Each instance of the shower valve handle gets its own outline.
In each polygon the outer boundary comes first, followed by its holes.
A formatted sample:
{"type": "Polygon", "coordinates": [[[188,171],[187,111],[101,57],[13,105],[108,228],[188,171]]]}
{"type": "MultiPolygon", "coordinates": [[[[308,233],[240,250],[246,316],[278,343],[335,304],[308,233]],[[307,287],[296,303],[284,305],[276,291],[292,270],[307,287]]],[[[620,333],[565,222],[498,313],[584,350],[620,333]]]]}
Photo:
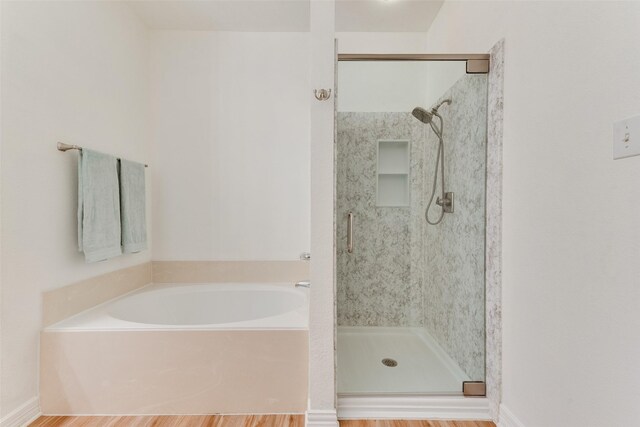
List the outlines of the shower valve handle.
{"type": "Polygon", "coordinates": [[[444,199],[437,197],[436,202],[437,205],[440,206],[449,206],[451,203],[451,201],[446,198],[444,199]]]}
{"type": "Polygon", "coordinates": [[[452,192],[446,192],[444,196],[444,198],[437,197],[436,202],[437,205],[442,207],[445,213],[453,213],[454,211],[454,193],[452,192]]]}

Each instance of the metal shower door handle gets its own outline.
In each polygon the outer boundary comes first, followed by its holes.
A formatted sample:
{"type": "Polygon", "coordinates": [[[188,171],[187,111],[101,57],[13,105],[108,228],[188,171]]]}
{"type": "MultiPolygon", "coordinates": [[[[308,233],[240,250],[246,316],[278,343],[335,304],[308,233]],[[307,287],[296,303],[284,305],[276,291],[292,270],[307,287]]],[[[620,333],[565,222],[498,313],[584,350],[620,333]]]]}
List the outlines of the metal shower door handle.
{"type": "Polygon", "coordinates": [[[347,224],[347,252],[352,254],[353,250],[353,216],[354,218],[353,212],[349,212],[347,216],[348,221],[347,224]]]}

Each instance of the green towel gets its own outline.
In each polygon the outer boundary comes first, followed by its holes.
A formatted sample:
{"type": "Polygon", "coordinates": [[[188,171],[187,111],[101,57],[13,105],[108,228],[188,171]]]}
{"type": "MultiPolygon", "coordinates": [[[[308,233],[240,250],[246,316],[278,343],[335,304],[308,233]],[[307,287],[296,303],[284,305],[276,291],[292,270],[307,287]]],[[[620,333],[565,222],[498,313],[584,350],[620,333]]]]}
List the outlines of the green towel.
{"type": "Polygon", "coordinates": [[[122,247],[124,253],[134,253],[147,249],[146,217],[145,208],[145,165],[125,160],[120,160],[120,191],[121,213],[122,237],[122,247]]]}
{"type": "Polygon", "coordinates": [[[83,149],[80,153],[78,168],[78,241],[80,251],[84,252],[86,263],[101,261],[121,255],[121,240],[120,207],[118,176],[118,161],[115,157],[91,150],[83,149]]]}

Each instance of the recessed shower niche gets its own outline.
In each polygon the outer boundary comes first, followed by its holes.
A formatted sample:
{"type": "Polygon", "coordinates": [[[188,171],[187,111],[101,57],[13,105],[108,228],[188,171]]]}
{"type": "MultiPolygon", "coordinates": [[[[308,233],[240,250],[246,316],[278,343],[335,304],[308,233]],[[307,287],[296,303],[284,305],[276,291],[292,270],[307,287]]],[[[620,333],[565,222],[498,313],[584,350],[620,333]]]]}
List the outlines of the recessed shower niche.
{"type": "Polygon", "coordinates": [[[377,206],[383,207],[404,206],[409,206],[409,182],[410,166],[409,140],[379,140],[377,146],[378,146],[377,165],[377,206]]]}

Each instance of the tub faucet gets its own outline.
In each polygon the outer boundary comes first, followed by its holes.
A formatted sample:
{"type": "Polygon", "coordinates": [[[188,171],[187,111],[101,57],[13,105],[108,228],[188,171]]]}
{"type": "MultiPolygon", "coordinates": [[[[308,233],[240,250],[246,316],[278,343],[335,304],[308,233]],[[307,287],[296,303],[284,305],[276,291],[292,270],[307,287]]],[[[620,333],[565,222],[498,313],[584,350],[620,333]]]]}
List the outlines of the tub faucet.
{"type": "Polygon", "coordinates": [[[311,284],[309,280],[303,280],[305,281],[300,281],[295,284],[295,287],[299,287],[310,288],[311,284]]]}

